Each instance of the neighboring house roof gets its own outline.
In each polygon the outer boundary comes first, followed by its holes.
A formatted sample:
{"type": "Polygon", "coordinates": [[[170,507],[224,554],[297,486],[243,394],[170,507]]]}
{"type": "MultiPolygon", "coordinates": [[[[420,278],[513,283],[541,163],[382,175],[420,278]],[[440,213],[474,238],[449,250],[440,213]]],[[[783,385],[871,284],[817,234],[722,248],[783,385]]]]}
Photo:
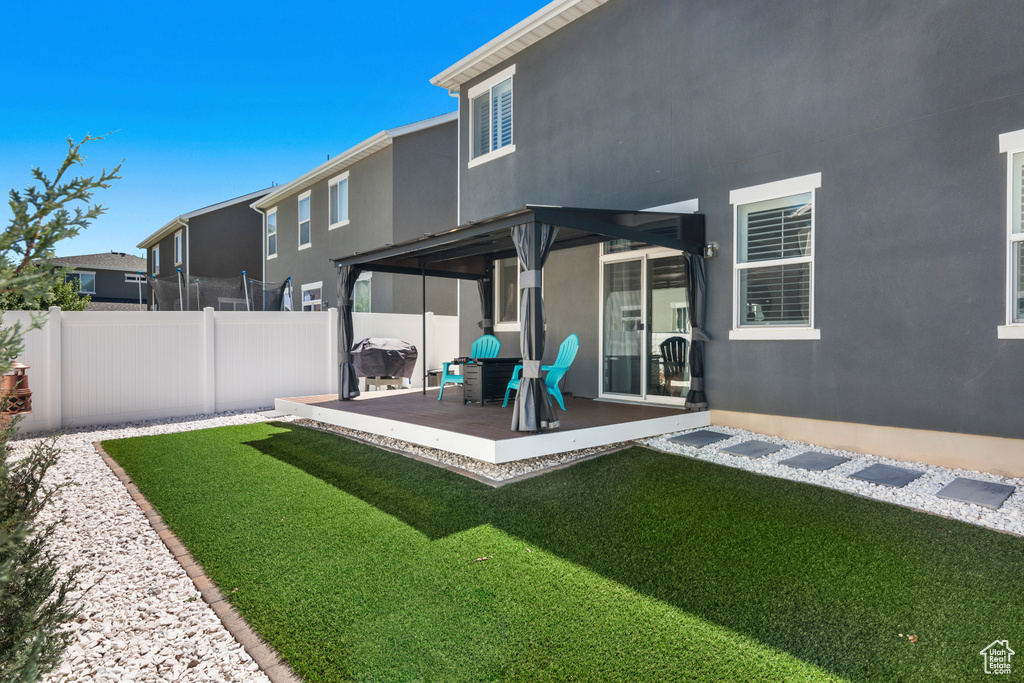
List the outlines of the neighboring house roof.
{"type": "Polygon", "coordinates": [[[133,273],[146,271],[146,259],[136,256],[119,252],[104,253],[50,258],[48,262],[54,265],[78,269],[83,268],[88,269],[93,268],[98,269],[120,271],[133,273]]]}
{"type": "MultiPolygon", "coordinates": [[[[123,303],[90,301],[86,306],[85,310],[90,311],[140,311],[140,304],[136,303],[123,303]]],[[[143,309],[146,305],[145,301],[142,305],[143,309]]]]}
{"type": "Polygon", "coordinates": [[[458,120],[458,111],[446,114],[396,128],[382,131],[290,182],[275,188],[270,193],[250,205],[255,209],[265,209],[273,207],[283,198],[292,194],[303,191],[320,181],[342,171],[346,168],[388,146],[395,138],[439,125],[458,120]]]}
{"type": "Polygon", "coordinates": [[[447,89],[451,92],[459,91],[463,84],[509,58],[585,14],[607,2],[607,0],[555,0],[476,50],[455,64],[431,79],[431,83],[447,89]]]}
{"type": "Polygon", "coordinates": [[[243,202],[250,202],[270,192],[274,188],[267,188],[258,191],[195,210],[178,216],[137,245],[141,249],[146,249],[159,242],[174,230],[187,224],[190,218],[211,212],[243,202]]]}

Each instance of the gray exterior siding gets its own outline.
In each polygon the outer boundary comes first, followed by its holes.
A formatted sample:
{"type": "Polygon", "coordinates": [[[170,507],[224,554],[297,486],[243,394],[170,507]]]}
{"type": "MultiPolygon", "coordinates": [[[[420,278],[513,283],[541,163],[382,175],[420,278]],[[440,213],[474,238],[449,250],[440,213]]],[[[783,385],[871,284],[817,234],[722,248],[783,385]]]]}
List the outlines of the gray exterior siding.
{"type": "MultiPolygon", "coordinates": [[[[323,281],[326,306],[337,306],[336,272],[331,259],[401,241],[425,233],[454,228],[456,223],[456,123],[452,122],[395,138],[392,144],[349,167],[349,224],[332,230],[328,229],[329,199],[328,192],[330,177],[311,186],[311,248],[298,250],[298,198],[305,190],[293,194],[278,204],[278,256],[266,260],[267,279],[276,282],[292,276],[296,300],[303,284],[323,281]]],[[[422,289],[419,277],[374,273],[372,277],[371,312],[396,313],[420,313],[422,309],[422,289]]],[[[429,279],[427,283],[427,309],[441,315],[456,315],[456,282],[429,279]]]]}
{"type": "MultiPolygon", "coordinates": [[[[180,228],[183,236],[181,265],[176,264],[174,257],[174,237],[178,230],[173,230],[159,241],[159,268],[154,261],[154,247],[147,248],[147,262],[150,275],[156,273],[159,278],[175,277],[179,267],[185,275],[205,277],[241,277],[243,272],[259,281],[263,278],[262,269],[263,258],[261,242],[263,231],[263,219],[261,214],[250,207],[248,202],[241,202],[188,218],[188,226],[180,228]]],[[[149,300],[152,301],[152,291],[149,287],[149,300]]]]}
{"type": "MultiPolygon", "coordinates": [[[[709,296],[706,386],[712,407],[727,410],[1017,438],[1024,437],[1020,411],[1024,342],[997,339],[996,327],[1004,322],[1006,289],[1006,157],[998,151],[998,134],[1024,128],[1024,42],[1020,38],[1024,6],[1010,3],[934,1],[828,3],[806,0],[781,7],[770,3],[658,0],[612,0],[462,87],[461,119],[468,122],[468,87],[515,63],[515,153],[468,169],[467,132],[464,125],[461,165],[462,222],[481,219],[530,203],[633,209],[696,198],[707,217],[707,239],[721,244],[719,256],[707,262],[709,296]],[[729,341],[733,303],[733,221],[730,190],[821,172],[815,207],[814,315],[818,341],[729,341]]],[[[550,357],[568,329],[581,337],[579,394],[597,393],[598,252],[554,253],[545,272],[550,357]],[[592,312],[582,312],[577,302],[590,300],[592,312]]],[[[465,346],[473,340],[478,308],[473,291],[471,329],[463,323],[465,346]]]]}

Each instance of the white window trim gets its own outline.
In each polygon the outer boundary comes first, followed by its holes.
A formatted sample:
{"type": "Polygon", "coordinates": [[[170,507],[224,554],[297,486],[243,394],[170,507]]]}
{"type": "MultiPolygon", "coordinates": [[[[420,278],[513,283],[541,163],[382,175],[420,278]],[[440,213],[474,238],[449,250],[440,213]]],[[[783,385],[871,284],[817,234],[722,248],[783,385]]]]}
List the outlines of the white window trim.
{"type": "Polygon", "coordinates": [[[307,311],[306,306],[307,302],[304,301],[304,292],[308,290],[320,288],[321,292],[321,299],[312,300],[307,303],[311,306],[318,304],[321,306],[321,311],[324,310],[323,301],[323,281],[318,281],[320,282],[309,283],[301,285],[300,291],[299,312],[317,312],[315,311],[307,311]]]}
{"type": "MultiPolygon", "coordinates": [[[[328,181],[328,221],[330,218],[331,188],[344,180],[348,180],[350,172],[346,171],[328,181]]],[[[350,218],[346,218],[338,222],[329,224],[328,229],[331,230],[339,228],[350,224],[350,218]]],[[[350,187],[350,182],[346,187],[346,198],[348,198],[348,190],[350,187]]],[[[346,202],[350,210],[351,208],[350,203],[346,202]]]]}
{"type": "Polygon", "coordinates": [[[297,236],[298,246],[297,250],[304,250],[312,247],[312,213],[311,190],[308,190],[298,196],[297,207],[297,236]],[[305,199],[309,199],[310,215],[308,221],[310,225],[309,236],[309,242],[303,245],[301,241],[301,225],[303,221],[301,219],[301,202],[305,199]]]}
{"type": "MultiPolygon", "coordinates": [[[[516,322],[499,322],[495,320],[493,327],[495,332],[518,332],[521,328],[521,321],[519,318],[521,314],[521,305],[523,288],[519,287],[519,282],[517,276],[516,287],[516,322]]],[[[500,284],[499,269],[495,260],[493,271],[493,292],[494,296],[493,305],[493,310],[495,317],[498,313],[500,302],[500,284]]],[[[544,280],[544,269],[542,269],[541,284],[542,298],[545,289],[544,280]]],[[[520,269],[520,274],[522,266],[517,257],[510,257],[515,259],[520,269]]]]}
{"type": "Polygon", "coordinates": [[[79,276],[78,280],[79,284],[79,293],[94,295],[96,294],[96,271],[73,270],[71,274],[79,276]],[[81,276],[84,275],[93,275],[93,290],[83,290],[81,284],[82,283],[81,276]]]}
{"type": "Polygon", "coordinates": [[[729,340],[820,340],[820,330],[815,327],[815,279],[814,254],[817,248],[816,237],[817,205],[815,191],[821,187],[821,172],[733,190],[729,193],[733,211],[733,323],[729,335],[729,340]],[[740,274],[749,264],[739,264],[738,256],[739,250],[739,206],[808,192],[812,194],[811,239],[811,256],[756,262],[757,268],[780,264],[810,263],[809,320],[808,326],[798,325],[758,326],[741,327],[739,305],[740,274]]]}
{"type": "Polygon", "coordinates": [[[146,284],[145,276],[135,273],[125,273],[125,283],[130,284],[146,284]]]}
{"type": "Polygon", "coordinates": [[[184,255],[184,239],[183,230],[179,230],[174,233],[173,241],[174,259],[175,266],[179,266],[183,263],[184,255]]]}
{"type": "Polygon", "coordinates": [[[152,248],[153,264],[153,276],[159,275],[160,271],[160,250],[159,243],[152,248]]]}
{"type": "Polygon", "coordinates": [[[278,236],[278,226],[276,225],[276,221],[278,209],[277,207],[267,210],[265,222],[265,245],[267,256],[267,260],[276,259],[280,250],[280,244],[275,244],[275,252],[270,255],[269,248],[269,239],[270,235],[269,230],[270,220],[270,216],[274,214],[275,220],[275,230],[274,235],[278,236]]]}
{"type": "Polygon", "coordinates": [[[1018,130],[999,135],[999,152],[1007,154],[1006,165],[1007,170],[1006,215],[1007,255],[1006,260],[1006,294],[1005,325],[997,326],[997,339],[1024,339],[1024,322],[1014,322],[1014,311],[1016,300],[1015,283],[1013,277],[1013,243],[1024,241],[1024,233],[1013,233],[1013,158],[1015,154],[1024,153],[1024,130],[1018,130]]]}
{"type": "Polygon", "coordinates": [[[515,112],[516,92],[516,82],[514,77],[516,73],[516,65],[512,65],[469,89],[467,96],[467,101],[469,124],[468,128],[469,138],[468,152],[471,157],[466,168],[471,168],[503,156],[514,153],[516,149],[515,140],[515,133],[516,119],[515,112]],[[489,92],[492,87],[506,80],[511,77],[513,78],[512,88],[513,106],[512,129],[512,143],[508,145],[476,157],[472,157],[473,145],[473,136],[475,132],[472,101],[485,92],[489,92]]]}

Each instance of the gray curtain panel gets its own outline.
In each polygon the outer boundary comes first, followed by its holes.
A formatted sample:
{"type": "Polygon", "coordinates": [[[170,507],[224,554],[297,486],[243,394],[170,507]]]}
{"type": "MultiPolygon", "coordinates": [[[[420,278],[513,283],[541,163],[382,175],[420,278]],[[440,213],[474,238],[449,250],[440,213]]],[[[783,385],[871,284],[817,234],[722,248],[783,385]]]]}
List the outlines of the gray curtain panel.
{"type": "Polygon", "coordinates": [[[524,270],[520,275],[520,287],[523,291],[520,312],[520,340],[523,363],[520,386],[515,399],[511,427],[512,431],[527,431],[534,432],[559,426],[549,399],[548,391],[540,370],[545,344],[545,313],[541,287],[541,271],[552,248],[557,231],[555,226],[535,222],[513,227],[511,232],[520,263],[524,270]]]}
{"type": "Polygon", "coordinates": [[[683,407],[690,409],[703,410],[709,407],[704,390],[704,343],[711,340],[704,329],[706,308],[706,282],[704,256],[697,254],[687,254],[688,274],[688,316],[691,329],[691,342],[689,354],[690,372],[690,388],[683,407]]]}
{"type": "Polygon", "coordinates": [[[358,379],[353,363],[353,357],[351,351],[353,344],[353,321],[352,317],[353,309],[352,294],[361,270],[360,266],[337,266],[338,322],[338,329],[339,393],[339,400],[348,400],[360,394],[358,386],[358,379]]]}
{"type": "Polygon", "coordinates": [[[482,319],[477,325],[481,327],[483,335],[493,335],[494,327],[493,316],[494,318],[494,303],[493,278],[483,278],[477,280],[478,290],[480,298],[481,315],[482,319]]]}

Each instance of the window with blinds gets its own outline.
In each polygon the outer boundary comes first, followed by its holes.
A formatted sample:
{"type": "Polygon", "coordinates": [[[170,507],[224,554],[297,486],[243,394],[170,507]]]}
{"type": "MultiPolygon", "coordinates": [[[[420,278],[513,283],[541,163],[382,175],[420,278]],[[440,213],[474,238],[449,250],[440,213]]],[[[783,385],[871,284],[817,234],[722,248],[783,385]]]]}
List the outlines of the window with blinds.
{"type": "Polygon", "coordinates": [[[1011,208],[1009,242],[1011,269],[1010,276],[1011,304],[1011,323],[1024,323],[1024,150],[1011,155],[1011,208]]]}
{"type": "Polygon", "coordinates": [[[737,303],[738,323],[739,327],[780,325],[811,327],[811,306],[813,210],[813,191],[800,194],[737,206],[737,303]]]}
{"type": "Polygon", "coordinates": [[[513,129],[514,109],[514,83],[515,67],[511,66],[487,80],[472,87],[468,93],[470,116],[470,132],[471,166],[511,152],[515,150],[513,129]]]}
{"type": "Polygon", "coordinates": [[[512,144],[513,99],[512,78],[510,77],[489,89],[472,101],[474,143],[473,148],[473,157],[479,157],[512,144]]]}

